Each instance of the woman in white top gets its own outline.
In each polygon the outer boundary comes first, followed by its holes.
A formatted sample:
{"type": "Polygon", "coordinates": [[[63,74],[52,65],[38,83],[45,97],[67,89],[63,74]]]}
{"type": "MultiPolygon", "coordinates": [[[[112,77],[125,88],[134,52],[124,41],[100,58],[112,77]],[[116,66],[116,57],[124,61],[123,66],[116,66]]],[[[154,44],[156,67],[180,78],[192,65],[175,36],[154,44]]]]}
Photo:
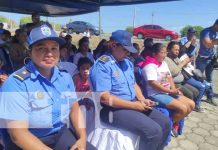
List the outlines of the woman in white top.
{"type": "Polygon", "coordinates": [[[73,60],[74,64],[78,65],[76,64],[78,64],[78,60],[82,57],[86,57],[89,58],[94,64],[94,58],[92,53],[90,52],[88,51],[90,51],[89,44],[89,39],[86,37],[84,37],[80,39],[79,42],[79,47],[78,51],[75,55],[73,60]]]}
{"type": "Polygon", "coordinates": [[[157,43],[152,46],[152,54],[151,56],[147,56],[144,62],[141,66],[143,68],[143,72],[142,72],[146,82],[147,82],[147,93],[149,98],[153,100],[158,102],[162,106],[173,110],[173,119],[174,123],[177,123],[186,116],[194,109],[195,105],[193,101],[186,97],[182,95],[182,94],[179,89],[178,90],[175,86],[172,78],[167,64],[164,60],[166,56],[167,53],[166,46],[160,43],[157,43]]]}

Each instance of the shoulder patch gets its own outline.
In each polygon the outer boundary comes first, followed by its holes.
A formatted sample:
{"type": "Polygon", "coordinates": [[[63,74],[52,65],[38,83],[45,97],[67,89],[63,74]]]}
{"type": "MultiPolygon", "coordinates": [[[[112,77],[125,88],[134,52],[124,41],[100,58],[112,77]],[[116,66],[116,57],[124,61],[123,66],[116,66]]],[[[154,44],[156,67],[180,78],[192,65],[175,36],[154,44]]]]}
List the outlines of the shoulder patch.
{"type": "Polygon", "coordinates": [[[23,81],[29,77],[30,77],[30,71],[26,68],[24,66],[24,68],[16,72],[13,76],[14,77],[20,80],[21,81],[23,81]]]}
{"type": "Polygon", "coordinates": [[[110,60],[109,56],[105,55],[104,55],[100,57],[99,60],[101,62],[105,63],[109,61],[110,60]]]}

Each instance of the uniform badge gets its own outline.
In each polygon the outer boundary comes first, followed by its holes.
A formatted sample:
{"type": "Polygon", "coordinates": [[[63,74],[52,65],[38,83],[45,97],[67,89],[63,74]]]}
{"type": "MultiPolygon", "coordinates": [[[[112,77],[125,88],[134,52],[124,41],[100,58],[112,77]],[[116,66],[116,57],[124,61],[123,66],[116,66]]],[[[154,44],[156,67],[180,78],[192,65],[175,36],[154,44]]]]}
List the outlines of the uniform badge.
{"type": "Polygon", "coordinates": [[[111,62],[111,64],[115,64],[116,63],[113,59],[111,62]]]}
{"type": "Polygon", "coordinates": [[[106,55],[104,55],[100,57],[99,60],[100,61],[104,63],[108,62],[109,61],[109,57],[106,55]]]}
{"type": "Polygon", "coordinates": [[[36,91],[35,94],[35,98],[40,100],[44,98],[44,93],[41,91],[36,91]]]}
{"type": "Polygon", "coordinates": [[[43,35],[48,36],[52,35],[51,34],[51,31],[49,27],[45,26],[43,26],[42,28],[41,26],[41,31],[43,35]]]}
{"type": "Polygon", "coordinates": [[[25,75],[27,74],[27,71],[23,70],[25,71],[22,71],[22,74],[25,75]]]}
{"type": "Polygon", "coordinates": [[[119,77],[120,75],[119,71],[117,70],[113,72],[113,76],[115,77],[119,77]]]}

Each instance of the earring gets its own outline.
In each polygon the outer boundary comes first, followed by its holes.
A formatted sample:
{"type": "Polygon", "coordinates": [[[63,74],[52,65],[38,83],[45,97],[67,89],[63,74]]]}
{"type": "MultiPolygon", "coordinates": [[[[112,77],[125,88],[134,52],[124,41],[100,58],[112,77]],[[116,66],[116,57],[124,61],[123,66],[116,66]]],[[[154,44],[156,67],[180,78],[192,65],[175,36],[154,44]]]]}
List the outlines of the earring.
{"type": "Polygon", "coordinates": [[[25,57],[24,60],[24,65],[28,64],[27,63],[31,61],[31,58],[29,57],[25,57]]]}

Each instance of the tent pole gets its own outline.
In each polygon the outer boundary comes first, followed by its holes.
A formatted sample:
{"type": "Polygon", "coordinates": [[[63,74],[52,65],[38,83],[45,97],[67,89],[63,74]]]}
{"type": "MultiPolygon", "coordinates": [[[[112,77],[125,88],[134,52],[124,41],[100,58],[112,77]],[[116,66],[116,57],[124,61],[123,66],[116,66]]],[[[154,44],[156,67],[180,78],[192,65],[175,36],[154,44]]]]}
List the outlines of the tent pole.
{"type": "Polygon", "coordinates": [[[135,28],[135,23],[136,11],[136,7],[134,7],[134,11],[133,20],[133,28],[135,28]]]}
{"type": "Polygon", "coordinates": [[[99,14],[98,12],[99,16],[99,38],[101,41],[102,36],[101,38],[101,14],[100,5],[99,7],[99,12],[98,10],[99,14]]]}

